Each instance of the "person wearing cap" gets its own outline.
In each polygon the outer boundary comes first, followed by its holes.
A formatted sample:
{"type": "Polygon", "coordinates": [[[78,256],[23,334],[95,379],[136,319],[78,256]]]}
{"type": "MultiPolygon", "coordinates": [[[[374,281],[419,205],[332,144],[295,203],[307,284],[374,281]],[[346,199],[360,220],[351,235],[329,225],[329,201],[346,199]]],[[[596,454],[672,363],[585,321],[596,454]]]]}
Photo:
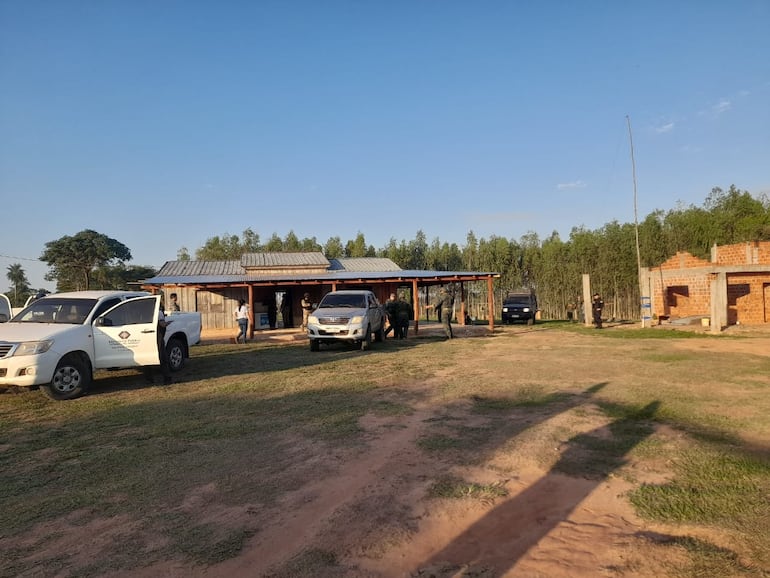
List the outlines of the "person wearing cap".
{"type": "Polygon", "coordinates": [[[303,316],[302,321],[301,330],[305,331],[307,330],[308,320],[309,316],[313,309],[313,305],[310,296],[309,292],[305,292],[302,299],[300,304],[302,309],[302,314],[303,316]]]}
{"type": "Polygon", "coordinates": [[[433,308],[437,310],[440,308],[442,326],[447,339],[453,339],[453,333],[451,325],[452,307],[452,298],[446,289],[442,287],[439,294],[438,301],[434,304],[426,306],[429,308],[433,308]]]}

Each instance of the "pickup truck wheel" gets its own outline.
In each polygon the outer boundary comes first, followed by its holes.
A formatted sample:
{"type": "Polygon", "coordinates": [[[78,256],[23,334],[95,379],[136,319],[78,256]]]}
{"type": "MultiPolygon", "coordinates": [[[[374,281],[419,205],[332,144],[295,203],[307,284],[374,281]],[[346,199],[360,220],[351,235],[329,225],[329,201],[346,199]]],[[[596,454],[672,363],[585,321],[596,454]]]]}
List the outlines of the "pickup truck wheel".
{"type": "Polygon", "coordinates": [[[168,341],[166,348],[169,365],[172,372],[177,372],[183,368],[185,361],[185,351],[183,343],[179,339],[173,338],[168,341]]]}
{"type": "Polygon", "coordinates": [[[311,352],[315,352],[319,351],[319,344],[320,346],[319,340],[315,339],[310,339],[310,350],[311,352]]]}
{"type": "Polygon", "coordinates": [[[370,326],[368,326],[364,335],[363,339],[361,340],[360,347],[361,351],[365,351],[370,348],[372,332],[370,326]]]}
{"type": "Polygon", "coordinates": [[[67,355],[58,364],[50,384],[41,386],[45,394],[49,397],[56,400],[67,400],[76,398],[85,394],[91,381],[91,376],[90,367],[85,363],[76,355],[67,355]]]}
{"type": "Polygon", "coordinates": [[[530,326],[534,325],[534,318],[530,317],[527,321],[527,325],[530,326]]]}

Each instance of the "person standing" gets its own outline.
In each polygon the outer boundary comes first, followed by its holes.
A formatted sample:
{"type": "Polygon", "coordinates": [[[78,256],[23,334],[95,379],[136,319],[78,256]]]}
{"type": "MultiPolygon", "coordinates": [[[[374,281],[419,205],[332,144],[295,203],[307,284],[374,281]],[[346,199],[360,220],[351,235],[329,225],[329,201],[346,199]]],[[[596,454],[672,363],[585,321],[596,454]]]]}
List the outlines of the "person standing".
{"type": "Polygon", "coordinates": [[[395,293],[390,293],[389,298],[385,304],[385,310],[389,324],[384,334],[386,337],[392,329],[394,332],[394,338],[399,338],[399,329],[396,324],[397,320],[398,305],[395,293]]]}
{"type": "Polygon", "coordinates": [[[301,327],[302,331],[307,331],[308,319],[313,309],[313,305],[308,292],[305,292],[301,301],[301,305],[303,318],[301,327]]]}
{"type": "Polygon", "coordinates": [[[440,316],[443,329],[447,339],[453,339],[453,333],[451,325],[452,307],[452,298],[445,288],[441,288],[438,300],[435,305],[428,305],[427,308],[433,308],[441,312],[440,316]]]}
{"type": "Polygon", "coordinates": [[[406,339],[407,337],[410,319],[412,312],[412,307],[403,297],[399,297],[396,303],[396,328],[397,334],[400,339],[406,339]]]}
{"type": "Polygon", "coordinates": [[[604,307],[604,303],[601,297],[598,293],[594,293],[592,301],[592,309],[593,323],[596,329],[602,329],[602,312],[604,307]]]}
{"type": "Polygon", "coordinates": [[[276,328],[277,322],[277,308],[276,303],[275,296],[274,294],[262,303],[267,307],[268,320],[269,326],[271,330],[276,328]]]}
{"type": "Polygon", "coordinates": [[[281,304],[280,306],[283,325],[284,329],[293,327],[292,308],[291,295],[289,291],[283,293],[281,304]]]}
{"type": "Polygon", "coordinates": [[[574,302],[571,301],[567,304],[566,309],[567,321],[572,322],[574,318],[574,314],[576,309],[576,306],[574,302]]]}
{"type": "MultiPolygon", "coordinates": [[[[159,358],[159,365],[163,380],[163,385],[170,385],[172,382],[171,370],[165,340],[166,328],[172,322],[165,317],[162,299],[159,303],[159,315],[156,330],[156,339],[159,358]]],[[[156,366],[144,366],[143,370],[146,382],[149,384],[154,384],[154,374],[156,366]]]]}
{"type": "Polygon", "coordinates": [[[177,294],[175,293],[171,293],[169,297],[170,298],[170,302],[168,306],[167,310],[171,312],[176,312],[180,311],[180,307],[177,301],[177,294]]]}
{"type": "Polygon", "coordinates": [[[238,308],[234,311],[234,315],[239,327],[239,332],[235,339],[236,343],[240,343],[241,335],[243,338],[243,343],[245,344],[247,340],[247,335],[249,316],[249,309],[244,299],[240,299],[238,308]]]}

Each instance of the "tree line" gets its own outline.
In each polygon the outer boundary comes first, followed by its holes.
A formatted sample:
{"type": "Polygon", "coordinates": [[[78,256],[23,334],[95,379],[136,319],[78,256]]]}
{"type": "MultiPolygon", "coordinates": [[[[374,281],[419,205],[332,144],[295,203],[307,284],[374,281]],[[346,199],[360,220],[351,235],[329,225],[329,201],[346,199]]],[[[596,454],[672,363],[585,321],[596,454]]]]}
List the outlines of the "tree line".
{"type": "MultiPolygon", "coordinates": [[[[494,235],[480,239],[470,230],[462,246],[435,238],[429,242],[421,229],[411,241],[391,238],[384,247],[377,248],[367,243],[362,232],[344,243],[340,237],[332,237],[322,244],[314,237],[301,239],[291,230],[283,239],[275,233],[263,244],[258,234],[248,227],[240,236],[228,234],[208,238],[195,252],[195,260],[237,260],[246,252],[273,252],[320,251],[328,258],[351,257],[387,257],[406,270],[475,271],[501,273],[494,286],[497,312],[506,292],[522,288],[535,288],[544,318],[564,318],[567,304],[578,300],[582,290],[582,274],[590,274],[592,291],[601,293],[606,305],[605,316],[626,319],[638,319],[640,302],[635,224],[613,221],[596,230],[574,226],[565,241],[556,231],[543,240],[533,231],[515,239],[494,235]]],[[[727,191],[714,187],[701,206],[680,204],[667,211],[655,210],[638,223],[639,252],[643,268],[658,265],[679,251],[686,251],[700,258],[709,259],[712,246],[759,240],[770,240],[770,202],[764,194],[756,197],[731,185],[727,191]]],[[[127,247],[92,230],[46,243],[46,250],[40,258],[52,267],[47,279],[57,281],[57,290],[80,288],[115,287],[152,276],[156,272],[150,268],[129,268],[125,264],[131,257],[127,247]]],[[[487,283],[475,283],[466,288],[471,309],[487,304],[487,283]]],[[[179,260],[191,260],[189,251],[183,246],[176,255],[179,260]]]]}

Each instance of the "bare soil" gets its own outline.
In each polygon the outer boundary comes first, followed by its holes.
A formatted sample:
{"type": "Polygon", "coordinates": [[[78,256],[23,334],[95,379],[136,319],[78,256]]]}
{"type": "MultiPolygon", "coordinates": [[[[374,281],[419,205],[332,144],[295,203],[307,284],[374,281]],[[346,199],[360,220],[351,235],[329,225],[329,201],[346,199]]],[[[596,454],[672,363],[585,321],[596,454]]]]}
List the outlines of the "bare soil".
{"type": "MultiPolygon", "coordinates": [[[[670,530],[637,518],[625,495],[634,483],[663,480],[669,471],[650,462],[640,464],[628,459],[621,474],[611,471],[586,476],[566,475],[555,467],[566,447],[563,431],[602,432],[609,420],[587,402],[581,410],[540,415],[537,408],[519,410],[521,425],[516,443],[505,442],[476,462],[450,463],[444,455],[421,451],[417,440],[436,431],[437,422],[472,428],[485,425],[485,417],[474,414],[469,403],[441,403],[434,388],[441,375],[422,382],[396,385],[423,393],[409,415],[383,416],[367,415],[361,422],[366,442],[365,448],[353,447],[329,456],[319,456],[327,465],[269,507],[247,502],[233,504],[221,499],[223,477],[194,489],[181,499],[181,509],[225,529],[250,528],[251,532],[239,554],[212,565],[196,565],[184,560],[170,560],[126,572],[117,567],[108,577],[251,577],[255,576],[372,577],[551,577],[594,578],[598,576],[656,577],[669,574],[683,552],[659,546],[669,538],[670,530]],[[500,484],[509,495],[486,500],[426,497],[438,471],[481,484],[500,484]]],[[[535,366],[539,355],[549,357],[548,382],[568,384],[580,395],[593,385],[626,381],[628,374],[646,369],[619,362],[591,364],[591,349],[584,336],[544,331],[527,331],[520,350],[512,352],[510,339],[479,339],[479,346],[465,352],[463,362],[470,380],[494,381],[503,367],[533,378],[544,370],[535,366]]],[[[45,557],[77,547],[84,565],[90,557],[104,555],[100,545],[129,531],[133,521],[121,516],[81,525],[75,516],[39,527],[28,543],[46,540],[45,557]]],[[[765,333],[739,340],[679,340],[668,343],[675,351],[706,350],[769,355],[765,333]]],[[[722,544],[729,538],[697,528],[683,530],[722,544]]],[[[296,440],[295,452],[312,457],[315,442],[296,440]]],[[[307,476],[308,462],[301,462],[284,472],[284,476],[307,476]]],[[[667,442],[677,434],[658,427],[653,435],[667,442]]],[[[484,328],[459,329],[461,338],[484,332],[484,328]]],[[[164,536],[147,536],[147,541],[162,546],[164,536]]]]}

